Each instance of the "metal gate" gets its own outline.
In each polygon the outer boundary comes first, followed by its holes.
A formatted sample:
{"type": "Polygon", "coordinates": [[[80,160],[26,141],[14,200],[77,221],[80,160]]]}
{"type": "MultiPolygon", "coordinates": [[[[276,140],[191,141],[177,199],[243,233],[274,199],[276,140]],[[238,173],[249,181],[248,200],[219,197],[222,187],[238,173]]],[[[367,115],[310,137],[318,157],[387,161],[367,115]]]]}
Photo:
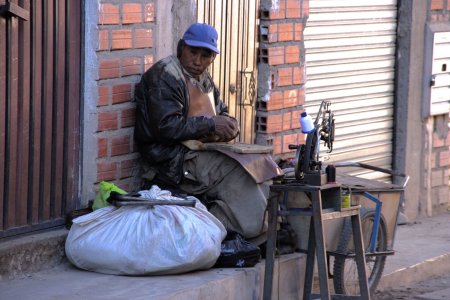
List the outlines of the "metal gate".
{"type": "MultiPolygon", "coordinates": [[[[397,17],[397,0],[380,0],[376,1],[366,0],[310,0],[310,15],[304,31],[307,70],[306,97],[306,109],[312,113],[316,112],[322,100],[331,100],[336,122],[336,137],[334,149],[330,156],[330,161],[354,161],[363,162],[388,169],[392,169],[392,155],[394,116],[394,81],[397,17]]],[[[376,180],[381,174],[377,172],[369,172],[360,176],[376,180]]]]}
{"type": "Polygon", "coordinates": [[[50,0],[36,1],[17,0],[0,2],[0,205],[0,238],[61,225],[65,222],[64,217],[67,211],[71,210],[77,196],[78,186],[78,173],[80,89],[81,5],[83,1],[69,1],[50,0]]]}
{"type": "Polygon", "coordinates": [[[210,24],[216,28],[219,34],[219,48],[221,52],[212,65],[211,74],[216,84],[220,88],[222,98],[229,108],[230,114],[238,119],[241,129],[239,142],[254,143],[255,135],[255,127],[254,123],[256,95],[256,81],[257,75],[256,60],[257,38],[257,20],[258,0],[199,0],[197,10],[198,21],[210,24]]]}

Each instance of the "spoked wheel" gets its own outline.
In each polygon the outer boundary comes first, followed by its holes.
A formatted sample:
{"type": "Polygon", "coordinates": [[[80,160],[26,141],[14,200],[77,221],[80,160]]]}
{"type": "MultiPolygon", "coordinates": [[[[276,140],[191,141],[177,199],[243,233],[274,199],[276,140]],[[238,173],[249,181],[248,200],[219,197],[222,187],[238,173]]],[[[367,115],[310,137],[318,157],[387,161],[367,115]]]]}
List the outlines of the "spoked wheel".
{"type": "MultiPolygon", "coordinates": [[[[372,229],[374,224],[375,210],[362,208],[360,212],[361,224],[361,229],[363,237],[363,242],[366,253],[366,274],[368,278],[368,283],[371,296],[376,289],[383,272],[386,260],[386,255],[370,255],[369,251],[372,229]]],[[[334,259],[333,272],[333,281],[336,294],[355,295],[360,295],[357,268],[355,257],[336,256],[334,259]]],[[[351,222],[350,218],[346,218],[344,222],[342,236],[339,242],[337,252],[348,254],[355,254],[353,239],[351,222]]],[[[387,251],[387,237],[386,222],[381,215],[378,231],[375,252],[387,251]]]]}

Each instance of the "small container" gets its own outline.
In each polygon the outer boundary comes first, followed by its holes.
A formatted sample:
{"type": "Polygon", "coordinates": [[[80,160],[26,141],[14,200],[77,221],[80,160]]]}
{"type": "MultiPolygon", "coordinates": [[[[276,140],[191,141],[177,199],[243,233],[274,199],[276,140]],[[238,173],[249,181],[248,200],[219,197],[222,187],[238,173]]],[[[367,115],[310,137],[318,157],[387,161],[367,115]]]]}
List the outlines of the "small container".
{"type": "Polygon", "coordinates": [[[312,118],[305,112],[303,112],[301,113],[300,122],[302,130],[302,133],[308,133],[314,130],[314,124],[312,118]]]}
{"type": "Polygon", "coordinates": [[[342,188],[341,191],[341,208],[350,208],[351,204],[351,194],[350,189],[342,188]]]}
{"type": "Polygon", "coordinates": [[[328,165],[325,170],[327,178],[327,183],[332,184],[336,183],[336,170],[334,166],[335,165],[328,165]]]}

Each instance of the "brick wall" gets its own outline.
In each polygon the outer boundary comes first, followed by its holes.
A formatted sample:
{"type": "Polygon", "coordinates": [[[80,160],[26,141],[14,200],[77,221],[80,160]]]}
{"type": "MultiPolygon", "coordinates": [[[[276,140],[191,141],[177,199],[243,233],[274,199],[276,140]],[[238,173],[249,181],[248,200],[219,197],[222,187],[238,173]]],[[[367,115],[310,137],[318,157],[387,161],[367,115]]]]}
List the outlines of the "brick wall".
{"type": "Polygon", "coordinates": [[[274,154],[279,158],[288,158],[293,156],[293,150],[288,149],[288,144],[298,144],[303,143],[305,137],[300,130],[299,116],[302,111],[305,97],[305,82],[303,30],[309,13],[309,0],[281,0],[277,1],[261,0],[258,64],[259,68],[258,86],[259,84],[256,117],[256,143],[274,146],[274,154]],[[265,88],[260,87],[267,84],[265,88]]]}
{"type": "Polygon", "coordinates": [[[135,121],[135,107],[132,101],[134,93],[135,84],[139,81],[141,74],[152,65],[154,54],[154,2],[145,0],[127,1],[111,1],[100,1],[98,16],[98,45],[96,51],[98,62],[98,75],[97,84],[98,90],[97,109],[98,127],[95,133],[97,145],[97,154],[96,165],[97,169],[96,182],[105,181],[112,181],[125,190],[134,190],[136,186],[137,161],[138,157],[133,140],[133,128],[135,121]]]}
{"type": "MultiPolygon", "coordinates": [[[[436,211],[439,212],[445,211],[450,208],[449,190],[450,184],[449,169],[450,171],[450,142],[449,119],[449,115],[440,115],[435,117],[433,121],[434,122],[431,157],[431,198],[433,213],[436,211]]],[[[432,0],[430,3],[430,7],[428,15],[428,21],[432,23],[435,22],[450,22],[450,0],[432,0]]]]}
{"type": "MultiPolygon", "coordinates": [[[[153,63],[158,43],[154,38],[156,1],[136,0],[129,1],[101,0],[98,9],[98,43],[96,50],[98,65],[96,111],[97,127],[94,131],[97,152],[95,184],[103,180],[113,182],[126,190],[136,190],[138,183],[138,156],[133,141],[133,128],[135,120],[135,108],[133,102],[134,88],[140,77],[153,63]]],[[[269,85],[265,92],[258,95],[256,130],[257,144],[269,144],[274,146],[276,157],[293,157],[294,151],[287,148],[289,144],[304,143],[304,135],[300,133],[299,116],[303,109],[305,92],[304,85],[305,80],[303,31],[309,12],[308,0],[262,0],[260,14],[260,39],[258,60],[260,65],[265,65],[260,70],[259,84],[263,82],[269,85]]],[[[93,145],[84,145],[93,148],[93,145]]]]}
{"type": "Polygon", "coordinates": [[[440,115],[434,117],[434,124],[432,140],[431,159],[431,200],[433,212],[443,212],[448,208],[449,202],[449,177],[450,155],[449,147],[450,145],[450,133],[448,125],[449,120],[448,115],[440,115]]]}
{"type": "Polygon", "coordinates": [[[450,1],[448,0],[431,0],[430,5],[430,9],[429,20],[432,21],[450,21],[450,1]]]}

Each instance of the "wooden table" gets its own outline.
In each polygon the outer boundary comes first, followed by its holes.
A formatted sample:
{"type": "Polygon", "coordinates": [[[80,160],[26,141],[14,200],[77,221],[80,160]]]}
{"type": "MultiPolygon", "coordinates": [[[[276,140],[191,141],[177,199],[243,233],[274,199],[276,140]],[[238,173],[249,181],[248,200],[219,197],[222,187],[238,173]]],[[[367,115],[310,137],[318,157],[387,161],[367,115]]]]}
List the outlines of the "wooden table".
{"type": "Polygon", "coordinates": [[[341,187],[337,184],[328,184],[317,186],[303,184],[295,182],[285,183],[274,184],[270,187],[271,195],[268,201],[268,221],[269,225],[266,251],[265,270],[263,297],[266,300],[271,299],[277,235],[277,221],[279,216],[298,215],[311,216],[309,232],[305,278],[303,293],[303,299],[370,299],[367,277],[365,267],[365,254],[362,239],[361,226],[359,212],[361,206],[353,206],[349,208],[341,209],[341,187]],[[359,280],[360,296],[334,295],[330,294],[328,283],[328,276],[327,253],[324,238],[323,221],[340,218],[351,217],[356,260],[359,280]],[[307,194],[312,202],[310,208],[303,208],[287,207],[286,203],[283,204],[284,209],[280,209],[280,203],[279,199],[287,199],[287,197],[280,197],[290,192],[302,192],[307,194]],[[317,256],[317,261],[319,280],[320,294],[313,294],[312,290],[315,256],[317,256]]]}

